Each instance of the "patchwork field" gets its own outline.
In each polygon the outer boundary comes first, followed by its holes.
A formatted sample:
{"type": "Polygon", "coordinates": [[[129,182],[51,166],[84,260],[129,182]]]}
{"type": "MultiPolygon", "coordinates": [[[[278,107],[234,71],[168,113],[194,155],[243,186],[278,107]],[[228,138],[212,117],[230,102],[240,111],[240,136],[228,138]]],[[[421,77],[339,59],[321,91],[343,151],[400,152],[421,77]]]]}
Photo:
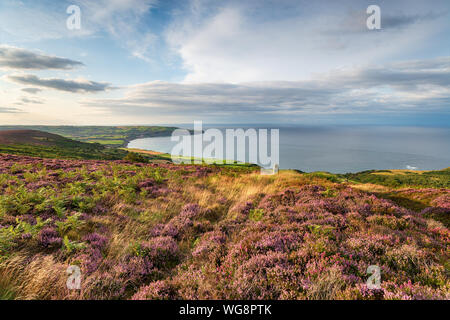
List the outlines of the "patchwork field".
{"type": "Polygon", "coordinates": [[[123,159],[129,152],[116,148],[112,148],[95,143],[89,143],[77,141],[51,133],[33,130],[0,130],[0,153],[15,154],[21,155],[42,157],[51,158],[74,159],[103,159],[112,160],[123,159]]]}
{"type": "Polygon", "coordinates": [[[170,136],[175,127],[151,126],[0,126],[0,133],[5,130],[34,130],[46,132],[58,135],[78,141],[92,143],[97,143],[108,146],[117,147],[126,147],[129,141],[140,138],[163,136],[170,136]]]}
{"type": "Polygon", "coordinates": [[[365,180],[365,175],[346,177],[324,173],[309,174],[282,170],[278,175],[261,176],[257,168],[241,166],[174,165],[166,161],[142,163],[124,161],[43,159],[25,156],[2,154],[0,160],[0,296],[4,299],[450,299],[448,215],[450,211],[449,170],[432,173],[439,177],[436,187],[420,186],[414,179],[411,186],[404,183],[399,187],[365,180]],[[67,290],[67,270],[71,264],[81,268],[81,290],[67,290]],[[375,264],[381,268],[381,289],[368,289],[367,267],[375,264]]]}

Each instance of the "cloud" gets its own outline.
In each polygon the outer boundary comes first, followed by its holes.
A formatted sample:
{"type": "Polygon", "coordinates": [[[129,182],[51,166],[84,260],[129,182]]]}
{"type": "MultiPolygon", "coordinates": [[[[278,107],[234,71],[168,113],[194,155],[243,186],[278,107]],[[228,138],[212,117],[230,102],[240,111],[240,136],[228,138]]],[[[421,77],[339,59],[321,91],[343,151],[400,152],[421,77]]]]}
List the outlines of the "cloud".
{"type": "Polygon", "coordinates": [[[147,28],[143,19],[148,12],[158,4],[158,0],[72,0],[57,5],[47,1],[13,1],[0,3],[0,33],[6,41],[12,42],[17,40],[31,42],[49,39],[78,38],[109,34],[122,46],[129,50],[133,56],[150,61],[150,51],[154,43],[150,39],[156,36],[147,28]],[[66,21],[69,16],[66,12],[66,8],[70,5],[78,5],[81,10],[81,30],[69,30],[66,26],[66,21]]]}
{"type": "Polygon", "coordinates": [[[381,21],[383,29],[396,28],[401,28],[410,25],[434,20],[446,14],[437,14],[430,12],[426,14],[421,14],[407,15],[403,14],[397,15],[384,15],[381,21]]]}
{"type": "Polygon", "coordinates": [[[122,46],[129,50],[132,56],[142,59],[148,62],[152,62],[151,56],[151,52],[159,38],[157,34],[153,33],[144,22],[143,19],[150,11],[158,5],[158,0],[101,0],[97,1],[85,0],[74,0],[73,3],[79,5],[81,9],[85,26],[91,33],[108,32],[122,46]]]}
{"type": "Polygon", "coordinates": [[[0,107],[0,113],[22,113],[22,111],[16,108],[0,107]]]}
{"type": "Polygon", "coordinates": [[[100,28],[103,32],[105,30],[114,35],[120,35],[124,32],[128,33],[133,32],[140,19],[152,8],[157,4],[157,0],[100,0],[96,1],[84,0],[74,0],[73,3],[80,6],[84,19],[88,25],[85,27],[93,29],[96,33],[100,28]]]}
{"type": "Polygon", "coordinates": [[[0,31],[2,38],[12,42],[17,40],[31,42],[49,39],[58,39],[66,36],[77,35],[84,32],[83,30],[76,32],[68,30],[64,24],[68,16],[63,7],[51,5],[53,9],[60,8],[59,10],[52,10],[45,6],[45,2],[39,1],[26,1],[2,1],[0,13],[0,31]]]}
{"type": "Polygon", "coordinates": [[[61,70],[65,70],[84,65],[81,62],[69,59],[52,56],[38,53],[24,49],[4,45],[0,47],[0,67],[12,69],[41,70],[52,69],[61,70]]]}
{"type": "Polygon", "coordinates": [[[406,2],[396,3],[382,5],[382,32],[367,30],[366,23],[367,15],[365,11],[368,5],[364,5],[361,1],[329,2],[324,5],[315,5],[303,1],[275,3],[271,1],[247,2],[228,1],[220,6],[213,6],[210,1],[197,0],[189,13],[178,17],[166,31],[166,41],[181,58],[187,74],[184,82],[230,82],[234,83],[265,80],[283,80],[294,81],[307,79],[317,73],[321,73],[345,66],[385,62],[404,53],[409,53],[425,41],[428,41],[448,26],[448,6],[443,2],[435,2],[432,10],[443,14],[422,14],[429,11],[416,1],[406,2]]]}
{"type": "Polygon", "coordinates": [[[105,91],[112,88],[109,83],[89,81],[90,80],[70,80],[51,78],[47,79],[43,79],[38,77],[34,75],[25,75],[18,74],[14,75],[9,75],[5,78],[10,81],[22,84],[35,86],[54,89],[59,91],[85,93],[100,92],[105,91]]]}
{"type": "Polygon", "coordinates": [[[44,102],[43,100],[37,99],[31,99],[26,97],[22,97],[19,102],[15,103],[16,105],[33,104],[43,104],[44,102]]]}
{"type": "Polygon", "coordinates": [[[37,88],[22,88],[21,90],[27,93],[32,94],[36,94],[42,91],[41,89],[37,88]]]}
{"type": "Polygon", "coordinates": [[[305,115],[314,114],[395,113],[423,111],[431,113],[436,112],[448,112],[450,104],[450,56],[431,60],[401,62],[382,66],[362,67],[336,71],[321,75],[309,80],[295,81],[283,81],[249,82],[236,84],[222,83],[172,83],[160,81],[154,81],[129,87],[124,97],[116,99],[97,99],[84,101],[83,105],[105,110],[116,114],[140,116],[178,116],[185,119],[224,120],[270,121],[277,117],[287,117],[291,120],[298,119],[305,115]]]}
{"type": "MultiPolygon", "coordinates": [[[[422,24],[423,27],[427,23],[433,23],[437,22],[439,18],[443,17],[449,13],[447,11],[435,13],[434,12],[422,13],[419,9],[419,13],[410,14],[400,13],[393,14],[392,11],[384,6],[381,6],[381,29],[384,31],[388,31],[390,37],[393,33],[401,31],[397,29],[412,27],[416,24],[422,24]]],[[[355,37],[358,33],[362,33],[364,36],[368,36],[372,31],[368,30],[366,24],[367,16],[366,9],[361,7],[361,10],[353,10],[348,13],[343,15],[343,17],[334,30],[331,30],[330,34],[341,38],[344,32],[350,37],[355,37]]]]}
{"type": "Polygon", "coordinates": [[[19,39],[23,41],[38,41],[48,39],[58,39],[66,37],[81,37],[90,36],[100,33],[107,32],[118,35],[122,32],[128,32],[128,30],[136,30],[136,25],[139,20],[156,2],[156,0],[99,0],[95,1],[85,0],[72,0],[67,2],[63,2],[56,5],[50,1],[3,1],[6,3],[0,3],[0,33],[8,39],[19,39]],[[76,5],[80,6],[81,12],[81,29],[77,30],[69,30],[66,26],[66,21],[69,16],[66,12],[68,5],[76,5]]]}
{"type": "Polygon", "coordinates": [[[415,91],[420,86],[433,86],[450,87],[450,57],[441,57],[428,60],[418,60],[393,63],[380,67],[369,67],[357,69],[351,72],[345,71],[336,71],[331,74],[330,79],[339,79],[345,86],[352,87],[364,87],[389,86],[397,88],[404,88],[409,91],[415,91]]]}

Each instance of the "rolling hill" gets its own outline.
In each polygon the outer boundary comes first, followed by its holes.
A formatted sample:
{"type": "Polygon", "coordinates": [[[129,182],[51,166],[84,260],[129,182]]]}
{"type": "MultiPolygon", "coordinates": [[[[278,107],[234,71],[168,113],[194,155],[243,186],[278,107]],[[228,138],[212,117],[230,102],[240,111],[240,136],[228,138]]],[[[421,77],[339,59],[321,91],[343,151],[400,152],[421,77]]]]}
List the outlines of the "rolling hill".
{"type": "Polygon", "coordinates": [[[0,131],[0,144],[29,144],[47,146],[61,146],[86,147],[89,145],[86,143],[80,142],[69,139],[58,135],[40,131],[34,130],[7,130],[3,131],[0,131]]]}
{"type": "Polygon", "coordinates": [[[127,151],[107,147],[97,143],[88,143],[77,141],[54,134],[35,130],[6,130],[0,131],[0,153],[14,154],[23,155],[53,158],[80,159],[101,159],[110,160],[121,159],[127,155],[127,151]]]}
{"type": "Polygon", "coordinates": [[[174,129],[178,129],[175,127],[151,126],[0,126],[0,132],[4,130],[36,130],[59,135],[64,137],[83,142],[98,143],[108,146],[121,147],[125,147],[129,141],[140,138],[163,136],[170,136],[174,129]]]}
{"type": "Polygon", "coordinates": [[[319,299],[449,299],[449,259],[448,249],[450,201],[448,170],[415,172],[392,170],[382,170],[343,175],[320,172],[306,173],[283,169],[276,175],[260,175],[257,166],[177,165],[166,161],[141,163],[132,157],[163,157],[157,154],[133,153],[95,143],[78,142],[52,133],[23,129],[0,132],[0,299],[176,299],[199,300],[226,299],[232,300],[319,299]],[[80,291],[69,291],[66,286],[68,266],[78,266],[83,275],[80,291]],[[383,274],[379,289],[367,286],[369,266],[378,266],[383,274]],[[124,158],[129,161],[104,161],[124,158]]]}
{"type": "Polygon", "coordinates": [[[0,155],[0,299],[185,299],[189,300],[358,299],[449,299],[448,226],[444,218],[450,213],[450,190],[442,188],[422,188],[390,189],[392,201],[380,194],[356,188],[346,182],[332,182],[327,175],[315,175],[283,170],[277,175],[260,175],[258,168],[196,165],[177,165],[169,163],[134,163],[113,161],[44,159],[11,155],[0,155]],[[68,266],[78,266],[82,275],[80,290],[67,290],[68,266]],[[381,271],[380,288],[368,287],[368,266],[378,266],[381,271]]]}

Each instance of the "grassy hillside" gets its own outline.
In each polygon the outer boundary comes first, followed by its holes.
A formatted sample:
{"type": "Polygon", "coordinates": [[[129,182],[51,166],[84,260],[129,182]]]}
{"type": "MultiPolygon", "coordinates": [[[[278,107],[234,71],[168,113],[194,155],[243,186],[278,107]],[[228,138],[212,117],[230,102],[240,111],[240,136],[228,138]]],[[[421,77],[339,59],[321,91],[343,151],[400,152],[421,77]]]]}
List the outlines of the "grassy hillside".
{"type": "Polygon", "coordinates": [[[280,171],[280,175],[262,176],[257,168],[192,165],[175,165],[168,163],[134,164],[122,161],[50,160],[0,154],[0,297],[36,299],[391,299],[449,299],[450,284],[449,275],[448,227],[434,217],[450,215],[450,191],[446,188],[414,188],[398,189],[380,186],[382,190],[410,200],[402,205],[379,196],[370,190],[357,189],[357,185],[333,180],[329,175],[305,174],[293,171],[280,171]],[[77,265],[82,269],[81,291],[66,289],[68,265],[77,265]],[[381,289],[370,289],[366,286],[368,265],[378,265],[381,269],[381,289]],[[409,204],[424,200],[424,209],[411,208],[409,204]]]}
{"type": "Polygon", "coordinates": [[[368,183],[377,184],[389,187],[397,188],[412,187],[425,188],[423,187],[432,188],[450,188],[450,168],[441,170],[431,171],[396,170],[374,170],[355,173],[350,173],[337,176],[341,178],[358,183],[368,183]]]}
{"type": "Polygon", "coordinates": [[[313,177],[319,177],[332,182],[345,183],[357,189],[372,193],[381,198],[389,200],[401,206],[417,212],[423,212],[423,216],[432,218],[444,224],[447,228],[450,227],[450,216],[447,211],[434,204],[436,190],[448,191],[450,187],[450,167],[442,170],[426,171],[404,170],[372,170],[355,173],[339,174],[335,174],[324,172],[319,172],[307,173],[306,175],[313,177]]]}
{"type": "Polygon", "coordinates": [[[129,141],[139,138],[161,136],[170,136],[175,127],[149,126],[0,126],[0,130],[35,130],[47,132],[60,135],[75,140],[85,142],[98,143],[109,146],[122,147],[126,146],[129,141]]]}
{"type": "MultiPolygon", "coordinates": [[[[150,161],[155,163],[160,162],[172,162],[172,155],[157,152],[138,149],[115,148],[97,143],[88,143],[77,141],[46,132],[21,129],[23,130],[0,130],[0,153],[20,155],[47,158],[76,159],[121,160],[126,160],[132,162],[148,163],[150,161]]],[[[259,166],[245,163],[226,164],[225,162],[221,166],[233,166],[258,168],[259,166]]],[[[190,158],[182,158],[187,161],[190,158]]]]}
{"type": "Polygon", "coordinates": [[[357,185],[365,185],[363,184],[383,186],[396,189],[403,188],[450,188],[450,167],[442,170],[426,171],[402,170],[371,170],[354,173],[339,174],[335,174],[327,172],[312,172],[307,174],[311,176],[323,178],[333,182],[345,182],[357,185]]]}
{"type": "Polygon", "coordinates": [[[50,158],[83,159],[106,159],[110,160],[123,158],[127,155],[126,151],[117,149],[109,148],[99,144],[86,143],[73,140],[54,134],[33,130],[8,130],[4,131],[0,131],[0,153],[24,155],[50,158]]]}

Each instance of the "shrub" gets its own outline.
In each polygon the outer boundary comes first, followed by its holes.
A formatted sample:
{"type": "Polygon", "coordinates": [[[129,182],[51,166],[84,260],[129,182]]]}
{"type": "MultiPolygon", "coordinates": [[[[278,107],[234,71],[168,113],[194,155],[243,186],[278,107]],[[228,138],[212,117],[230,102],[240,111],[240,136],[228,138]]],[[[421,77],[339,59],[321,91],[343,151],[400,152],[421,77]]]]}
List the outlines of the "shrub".
{"type": "Polygon", "coordinates": [[[54,228],[50,227],[44,227],[40,232],[38,236],[38,240],[39,244],[46,248],[53,248],[60,247],[62,243],[62,239],[54,228]]]}
{"type": "Polygon", "coordinates": [[[123,159],[123,160],[132,162],[143,163],[147,163],[149,162],[147,158],[138,153],[130,152],[128,152],[126,156],[123,159]]]}
{"type": "Polygon", "coordinates": [[[252,221],[259,221],[263,218],[264,214],[264,210],[262,209],[251,209],[249,215],[249,219],[252,221]]]}
{"type": "Polygon", "coordinates": [[[346,284],[343,276],[340,269],[336,266],[334,266],[321,273],[316,279],[309,281],[306,287],[306,296],[308,299],[319,300],[332,300],[338,298],[339,293],[345,288],[346,284]]]}
{"type": "Polygon", "coordinates": [[[248,300],[261,299],[267,300],[270,299],[278,299],[282,291],[282,276],[288,271],[287,258],[286,254],[271,252],[266,253],[268,254],[254,256],[250,260],[243,262],[241,266],[238,266],[235,274],[233,278],[232,287],[236,294],[236,298],[248,300]]]}
{"type": "Polygon", "coordinates": [[[145,286],[141,287],[137,293],[133,295],[132,300],[172,300],[177,299],[177,289],[167,281],[157,281],[145,286]]]}
{"type": "Polygon", "coordinates": [[[143,242],[136,245],[132,247],[133,254],[138,257],[148,257],[155,266],[159,268],[167,268],[172,266],[176,264],[180,256],[179,247],[172,237],[156,237],[147,242],[143,242]]]}
{"type": "Polygon", "coordinates": [[[78,251],[86,248],[86,244],[82,242],[73,241],[69,240],[68,236],[64,236],[63,241],[63,247],[68,254],[70,254],[76,251],[78,251]]]}

